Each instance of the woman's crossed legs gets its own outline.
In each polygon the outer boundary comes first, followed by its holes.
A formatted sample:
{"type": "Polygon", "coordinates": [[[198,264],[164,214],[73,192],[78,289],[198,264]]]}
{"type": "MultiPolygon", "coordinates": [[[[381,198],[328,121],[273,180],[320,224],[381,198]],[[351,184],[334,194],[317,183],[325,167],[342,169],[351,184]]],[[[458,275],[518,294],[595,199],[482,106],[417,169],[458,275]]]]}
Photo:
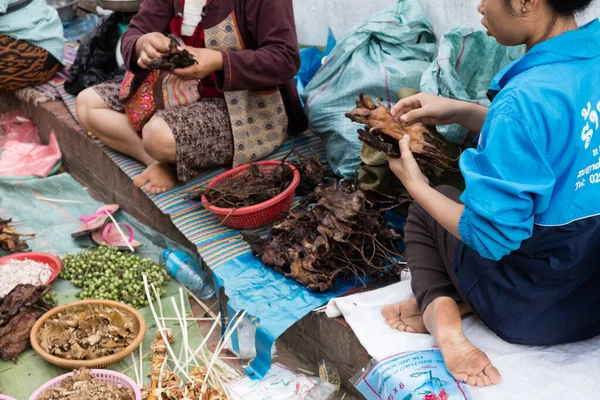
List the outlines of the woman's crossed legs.
{"type": "Polygon", "coordinates": [[[163,193],[176,185],[177,180],[175,168],[176,156],[176,146],[173,134],[165,121],[158,117],[154,117],[145,125],[141,137],[131,127],[125,114],[115,110],[107,104],[93,88],[88,88],[79,94],[77,98],[77,114],[79,121],[84,128],[94,134],[106,145],[120,152],[128,155],[147,165],[147,169],[134,179],[135,185],[153,194],[163,193]]]}
{"type": "MultiPolygon", "coordinates": [[[[448,370],[458,380],[474,386],[484,386],[500,383],[500,373],[492,364],[486,354],[476,347],[466,338],[462,329],[462,316],[472,311],[469,305],[462,298],[457,289],[458,284],[452,270],[455,250],[460,241],[440,225],[418,204],[414,203],[410,208],[405,229],[405,238],[408,262],[411,272],[411,281],[414,297],[403,302],[390,305],[381,310],[383,315],[390,327],[403,331],[415,333],[431,333],[435,338],[443,355],[448,370]]],[[[437,189],[448,197],[458,201],[461,192],[451,187],[444,186],[437,189]]]]}
{"type": "Polygon", "coordinates": [[[79,121],[87,130],[92,132],[106,145],[138,160],[148,167],[134,179],[135,185],[153,194],[163,193],[175,186],[178,180],[187,181],[200,173],[204,168],[231,165],[233,154],[233,136],[226,105],[223,99],[204,99],[199,102],[164,110],[159,110],[143,128],[141,136],[131,127],[118,97],[119,83],[111,82],[87,89],[80,93],[77,99],[77,113],[79,121]]]}

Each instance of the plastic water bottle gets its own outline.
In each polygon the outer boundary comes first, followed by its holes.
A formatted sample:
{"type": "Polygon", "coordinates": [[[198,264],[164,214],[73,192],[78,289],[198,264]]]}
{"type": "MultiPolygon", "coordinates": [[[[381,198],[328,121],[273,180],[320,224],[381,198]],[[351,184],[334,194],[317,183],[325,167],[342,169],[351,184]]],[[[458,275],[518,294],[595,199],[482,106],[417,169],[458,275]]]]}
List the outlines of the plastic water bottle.
{"type": "Polygon", "coordinates": [[[166,249],[162,254],[161,258],[170,274],[179,282],[185,286],[196,296],[200,299],[205,300],[213,296],[215,292],[211,286],[206,273],[190,255],[186,252],[178,250],[166,249]]]}

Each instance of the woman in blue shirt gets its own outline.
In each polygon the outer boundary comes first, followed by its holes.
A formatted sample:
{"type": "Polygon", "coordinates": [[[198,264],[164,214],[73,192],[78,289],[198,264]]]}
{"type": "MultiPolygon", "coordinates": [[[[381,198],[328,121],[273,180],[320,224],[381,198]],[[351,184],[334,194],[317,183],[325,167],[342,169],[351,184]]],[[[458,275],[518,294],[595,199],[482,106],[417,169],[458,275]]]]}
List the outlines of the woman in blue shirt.
{"type": "Polygon", "coordinates": [[[477,10],[484,16],[482,24],[500,44],[510,46],[526,44],[527,53],[501,71],[491,84],[489,95],[493,102],[489,110],[478,105],[421,94],[400,101],[391,112],[401,122],[420,121],[430,125],[459,123],[480,134],[478,146],[463,153],[459,164],[467,186],[462,195],[450,187],[431,189],[409,150],[409,136],[400,141],[402,159],[390,159],[390,167],[414,198],[405,229],[406,250],[415,298],[386,307],[382,313],[391,327],[410,332],[430,332],[437,340],[449,370],[456,379],[471,385],[484,386],[500,382],[500,374],[485,354],[466,339],[461,328],[461,315],[472,310],[495,333],[508,342],[529,345],[550,345],[581,340],[600,334],[600,165],[600,20],[578,28],[573,14],[589,6],[592,0],[482,0],[477,10]]]}

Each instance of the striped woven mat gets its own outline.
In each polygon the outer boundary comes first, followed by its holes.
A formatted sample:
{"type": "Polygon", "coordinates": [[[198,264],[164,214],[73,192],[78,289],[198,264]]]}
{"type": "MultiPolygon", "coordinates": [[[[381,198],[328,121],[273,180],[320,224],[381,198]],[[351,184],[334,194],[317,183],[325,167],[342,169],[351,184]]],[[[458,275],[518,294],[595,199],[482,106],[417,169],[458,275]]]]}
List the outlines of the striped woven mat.
{"type": "MultiPolygon", "coordinates": [[[[197,246],[199,253],[207,264],[213,271],[239,256],[250,252],[250,248],[241,238],[238,232],[220,223],[215,216],[201,206],[201,202],[185,199],[189,193],[196,192],[207,184],[216,176],[226,170],[222,168],[210,170],[193,180],[181,185],[166,193],[159,195],[148,195],[151,199],[162,212],[169,215],[177,228],[193,243],[197,246]]],[[[281,159],[294,148],[299,154],[309,155],[314,151],[325,163],[325,154],[319,138],[307,132],[291,138],[274,154],[267,159],[281,159]]],[[[114,162],[132,179],[145,169],[144,165],[128,157],[109,148],[99,141],[98,143],[114,162]]],[[[268,232],[268,228],[263,228],[262,233],[268,232]]]]}

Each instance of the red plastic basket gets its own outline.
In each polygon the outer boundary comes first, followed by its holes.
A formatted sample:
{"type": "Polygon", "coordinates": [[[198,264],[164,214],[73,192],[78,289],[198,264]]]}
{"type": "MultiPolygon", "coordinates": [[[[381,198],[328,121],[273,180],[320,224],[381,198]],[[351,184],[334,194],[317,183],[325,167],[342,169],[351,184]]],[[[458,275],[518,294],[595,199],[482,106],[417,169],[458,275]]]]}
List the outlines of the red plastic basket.
{"type": "MultiPolygon", "coordinates": [[[[242,230],[259,228],[277,221],[284,217],[291,207],[295,195],[295,191],[300,181],[300,174],[293,165],[286,163],[287,166],[292,169],[294,175],[291,184],[281,193],[275,197],[265,202],[253,206],[236,209],[224,208],[214,206],[209,203],[207,198],[203,195],[202,200],[203,206],[217,217],[224,224],[232,228],[242,230]]],[[[244,174],[250,165],[245,165],[220,174],[208,184],[207,188],[216,188],[225,180],[244,174]]],[[[281,161],[261,161],[254,164],[259,166],[261,172],[268,174],[277,166],[281,165],[281,161]]]]}
{"type": "Polygon", "coordinates": [[[0,265],[8,263],[12,259],[18,260],[20,261],[25,260],[29,260],[41,263],[44,263],[48,265],[52,271],[51,277],[47,283],[48,285],[57,278],[62,268],[61,260],[57,257],[50,254],[38,252],[25,252],[21,253],[17,253],[5,256],[0,258],[0,265]]]}

